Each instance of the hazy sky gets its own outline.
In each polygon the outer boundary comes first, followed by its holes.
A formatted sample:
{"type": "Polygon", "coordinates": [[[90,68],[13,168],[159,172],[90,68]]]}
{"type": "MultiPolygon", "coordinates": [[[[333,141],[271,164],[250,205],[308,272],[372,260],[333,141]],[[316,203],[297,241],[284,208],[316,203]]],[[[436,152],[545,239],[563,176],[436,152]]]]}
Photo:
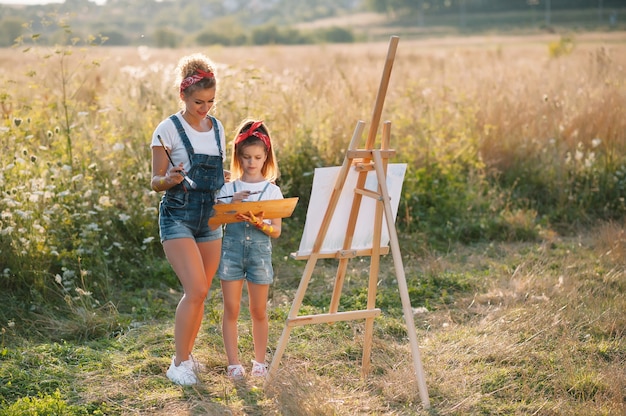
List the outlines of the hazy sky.
{"type": "MultiPolygon", "coordinates": [[[[55,3],[62,3],[65,1],[63,0],[0,0],[0,4],[14,4],[33,5],[37,5],[55,3]]],[[[104,0],[89,0],[98,4],[102,4],[106,1],[104,0]]]]}
{"type": "Polygon", "coordinates": [[[57,3],[63,3],[63,0],[0,0],[0,4],[14,4],[35,5],[40,4],[57,3]]]}

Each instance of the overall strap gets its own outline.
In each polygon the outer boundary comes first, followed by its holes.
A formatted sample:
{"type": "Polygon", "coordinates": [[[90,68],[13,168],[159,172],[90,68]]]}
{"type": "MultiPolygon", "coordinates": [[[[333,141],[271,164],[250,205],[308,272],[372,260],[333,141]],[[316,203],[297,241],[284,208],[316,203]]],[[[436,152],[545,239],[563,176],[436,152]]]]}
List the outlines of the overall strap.
{"type": "Polygon", "coordinates": [[[220,132],[217,120],[213,117],[209,115],[208,116],[212,123],[214,131],[215,131],[215,137],[220,156],[223,160],[224,155],[222,150],[220,136],[220,132]]]}
{"type": "Polygon", "coordinates": [[[175,114],[174,114],[169,117],[171,121],[172,120],[176,127],[180,137],[186,149],[190,159],[190,163],[193,163],[192,157],[195,153],[194,150],[181,122],[175,114]]]}
{"type": "MultiPolygon", "coordinates": [[[[186,149],[188,153],[190,160],[195,153],[194,150],[181,122],[175,114],[174,114],[169,117],[174,123],[186,149]]],[[[209,115],[211,121],[215,132],[215,137],[220,156],[223,159],[224,154],[221,145],[220,132],[217,120],[213,117],[209,115]]]]}
{"type": "Polygon", "coordinates": [[[260,192],[258,199],[256,200],[260,201],[262,196],[268,187],[269,187],[270,183],[268,180],[267,182],[261,193],[260,192]]]}

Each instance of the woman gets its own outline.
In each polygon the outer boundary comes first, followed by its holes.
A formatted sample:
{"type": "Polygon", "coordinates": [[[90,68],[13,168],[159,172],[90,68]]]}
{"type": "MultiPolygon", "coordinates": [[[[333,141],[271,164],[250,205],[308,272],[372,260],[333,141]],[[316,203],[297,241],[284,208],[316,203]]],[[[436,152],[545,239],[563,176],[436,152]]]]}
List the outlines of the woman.
{"type": "Polygon", "coordinates": [[[193,360],[192,351],[204,314],[204,303],[220,260],[222,231],[220,226],[213,230],[208,227],[208,220],[212,214],[216,191],[224,184],[224,172],[223,168],[225,141],[223,126],[218,120],[208,114],[215,102],[216,90],[216,79],[212,62],[205,55],[195,54],[180,59],[177,69],[179,80],[179,95],[183,109],[161,122],[154,131],[152,139],[152,189],[158,192],[166,191],[161,200],[159,210],[159,227],[160,237],[166,256],[182,285],[184,293],[176,309],[174,334],[175,340],[175,352],[166,376],[177,385],[190,385],[197,383],[197,363],[193,360]]]}

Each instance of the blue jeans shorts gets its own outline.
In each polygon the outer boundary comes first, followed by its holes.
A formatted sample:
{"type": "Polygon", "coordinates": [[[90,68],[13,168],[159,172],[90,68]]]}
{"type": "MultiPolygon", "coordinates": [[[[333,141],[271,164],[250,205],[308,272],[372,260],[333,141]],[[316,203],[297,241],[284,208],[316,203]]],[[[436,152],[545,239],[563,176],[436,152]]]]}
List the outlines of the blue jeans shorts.
{"type": "MultiPolygon", "coordinates": [[[[254,241],[256,239],[244,240],[229,238],[227,235],[222,242],[222,253],[218,273],[219,279],[227,281],[246,280],[252,283],[259,284],[269,284],[273,283],[272,248],[269,238],[261,239],[254,241]]],[[[257,229],[253,232],[261,233],[257,229]]],[[[228,223],[227,227],[233,225],[228,223]]]]}
{"type": "Polygon", "coordinates": [[[208,221],[213,213],[214,196],[212,192],[168,192],[162,198],[159,208],[159,231],[161,243],[167,240],[182,238],[193,238],[197,243],[217,240],[223,237],[222,227],[220,226],[213,230],[209,229],[208,221]]]}

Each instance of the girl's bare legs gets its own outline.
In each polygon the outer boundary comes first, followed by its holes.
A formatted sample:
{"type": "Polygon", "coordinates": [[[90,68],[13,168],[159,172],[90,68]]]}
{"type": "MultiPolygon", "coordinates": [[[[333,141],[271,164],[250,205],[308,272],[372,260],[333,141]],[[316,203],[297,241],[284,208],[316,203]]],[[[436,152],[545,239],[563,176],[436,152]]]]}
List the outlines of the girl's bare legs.
{"type": "Polygon", "coordinates": [[[174,338],[176,352],[175,361],[176,366],[189,359],[190,349],[194,342],[199,329],[199,325],[204,309],[204,301],[208,293],[210,285],[207,281],[201,251],[195,241],[189,238],[166,240],[163,245],[166,256],[182,285],[184,293],[176,309],[174,338]]]}
{"type": "Polygon", "coordinates": [[[243,284],[244,280],[228,281],[221,280],[221,286],[223,295],[224,311],[222,322],[222,334],[226,353],[229,365],[240,364],[238,357],[238,319],[240,311],[241,299],[243,284]]]}
{"type": "MultiPolygon", "coordinates": [[[[207,286],[207,295],[210,290],[214,276],[218,268],[221,255],[222,240],[219,239],[197,244],[204,266],[204,274],[207,286]]],[[[202,307],[198,309],[197,314],[195,317],[196,320],[195,325],[196,330],[192,337],[189,338],[188,351],[190,353],[192,352],[197,335],[200,329],[204,313],[204,301],[202,307]]]]}
{"type": "Polygon", "coordinates": [[[269,327],[268,329],[267,303],[269,288],[269,284],[256,284],[248,282],[249,307],[252,321],[252,331],[254,347],[255,361],[261,363],[265,363],[266,347],[267,349],[269,327]]]}

